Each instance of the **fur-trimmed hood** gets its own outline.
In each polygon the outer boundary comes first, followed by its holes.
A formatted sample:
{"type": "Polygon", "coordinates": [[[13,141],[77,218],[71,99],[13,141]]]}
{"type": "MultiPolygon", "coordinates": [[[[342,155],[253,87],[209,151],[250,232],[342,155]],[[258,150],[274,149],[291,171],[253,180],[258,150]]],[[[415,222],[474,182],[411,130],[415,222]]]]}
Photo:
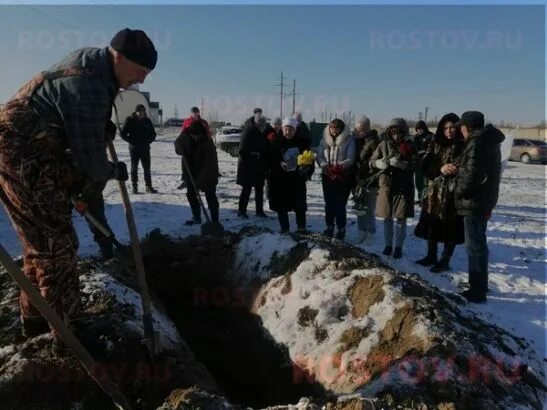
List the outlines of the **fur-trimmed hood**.
{"type": "Polygon", "coordinates": [[[324,130],[323,132],[323,136],[325,144],[331,147],[340,146],[344,145],[350,138],[350,131],[348,126],[346,125],[344,129],[340,135],[335,139],[332,137],[329,131],[329,126],[327,125],[324,130]]]}

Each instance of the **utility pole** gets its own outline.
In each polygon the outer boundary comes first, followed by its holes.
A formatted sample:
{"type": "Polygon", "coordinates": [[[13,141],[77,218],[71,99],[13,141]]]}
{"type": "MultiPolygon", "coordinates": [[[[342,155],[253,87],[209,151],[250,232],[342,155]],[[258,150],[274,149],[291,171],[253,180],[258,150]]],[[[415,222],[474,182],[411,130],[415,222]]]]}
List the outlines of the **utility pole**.
{"type": "Polygon", "coordinates": [[[424,120],[427,124],[427,118],[429,107],[426,106],[425,109],[425,113],[424,120]]]}
{"type": "Polygon", "coordinates": [[[280,87],[280,117],[283,118],[283,99],[284,95],[283,91],[284,87],[284,80],[283,71],[281,71],[281,78],[280,83],[275,85],[280,87]]]}
{"type": "Polygon", "coordinates": [[[179,118],[179,114],[176,103],[175,105],[174,108],[173,116],[178,119],[179,118]]]}
{"type": "Polygon", "coordinates": [[[200,112],[201,116],[204,116],[204,99],[205,98],[201,97],[200,112]]]}
{"type": "Polygon", "coordinates": [[[295,99],[297,94],[296,93],[296,81],[294,78],[293,83],[293,88],[292,93],[288,94],[291,96],[292,96],[292,113],[294,116],[295,112],[295,99]]]}

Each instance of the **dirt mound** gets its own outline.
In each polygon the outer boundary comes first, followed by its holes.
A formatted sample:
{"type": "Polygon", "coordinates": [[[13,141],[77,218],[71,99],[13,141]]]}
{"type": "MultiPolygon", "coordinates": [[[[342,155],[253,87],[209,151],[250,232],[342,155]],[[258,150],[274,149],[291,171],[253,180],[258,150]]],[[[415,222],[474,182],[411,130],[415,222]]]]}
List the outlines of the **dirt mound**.
{"type": "Polygon", "coordinates": [[[349,296],[352,306],[352,316],[360,318],[367,315],[371,306],[382,301],[385,296],[383,289],[384,283],[382,276],[375,276],[358,278],[355,283],[350,289],[349,296]]]}

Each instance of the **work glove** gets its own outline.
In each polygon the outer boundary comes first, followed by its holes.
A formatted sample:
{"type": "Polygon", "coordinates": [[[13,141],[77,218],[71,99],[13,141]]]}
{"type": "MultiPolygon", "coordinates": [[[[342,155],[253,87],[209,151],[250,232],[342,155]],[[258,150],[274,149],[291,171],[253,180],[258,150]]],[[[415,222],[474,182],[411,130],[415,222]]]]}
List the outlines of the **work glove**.
{"type": "Polygon", "coordinates": [[[383,170],[388,168],[389,164],[382,159],[377,159],[374,164],[377,169],[383,170]]]}
{"type": "Polygon", "coordinates": [[[88,211],[88,207],[87,202],[86,202],[79,196],[73,196],[72,198],[72,202],[75,210],[82,215],[86,213],[88,211]]]}
{"type": "Polygon", "coordinates": [[[129,179],[128,174],[127,167],[125,163],[123,162],[116,162],[118,163],[113,163],[113,171],[111,179],[115,179],[119,181],[125,182],[129,179]]]}
{"type": "Polygon", "coordinates": [[[321,165],[321,169],[323,174],[328,175],[329,171],[329,167],[328,163],[323,163],[325,164],[321,165]]]}
{"type": "Polygon", "coordinates": [[[389,165],[400,169],[406,169],[408,166],[408,162],[403,160],[400,160],[394,157],[391,157],[389,161],[389,165]]]}

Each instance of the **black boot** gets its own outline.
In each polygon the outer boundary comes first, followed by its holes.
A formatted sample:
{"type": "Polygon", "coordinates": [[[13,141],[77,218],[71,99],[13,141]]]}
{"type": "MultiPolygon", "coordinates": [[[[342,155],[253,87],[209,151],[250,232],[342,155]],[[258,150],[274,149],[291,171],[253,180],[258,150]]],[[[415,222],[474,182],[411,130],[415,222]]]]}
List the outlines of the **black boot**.
{"type": "Polygon", "coordinates": [[[431,267],[430,272],[435,273],[441,273],[450,270],[449,261],[450,260],[444,257],[441,257],[441,259],[431,267]]]}
{"type": "Polygon", "coordinates": [[[132,193],[135,194],[139,194],[138,189],[138,185],[135,183],[133,183],[132,186],[132,193]]]}
{"type": "Polygon", "coordinates": [[[419,260],[418,259],[415,263],[422,266],[431,266],[437,263],[437,243],[432,241],[428,241],[428,248],[427,255],[423,258],[419,260]]]}
{"type": "Polygon", "coordinates": [[[323,235],[327,237],[332,238],[334,234],[334,228],[333,226],[329,226],[323,231],[323,235]]]}
{"type": "Polygon", "coordinates": [[[30,319],[25,319],[21,316],[21,323],[22,327],[21,330],[23,337],[27,338],[31,338],[49,332],[50,328],[48,323],[43,317],[30,319]]]}
{"type": "Polygon", "coordinates": [[[460,295],[464,297],[468,302],[480,304],[478,303],[486,303],[487,301],[486,293],[485,292],[481,292],[470,288],[470,289],[467,290],[461,293],[460,295]]]}
{"type": "Polygon", "coordinates": [[[185,224],[185,225],[189,226],[199,224],[203,223],[202,222],[201,218],[194,217],[191,219],[186,221],[185,224]]]}
{"type": "Polygon", "coordinates": [[[100,250],[101,256],[104,260],[108,260],[114,258],[113,243],[109,241],[103,241],[99,243],[98,243],[100,250]]]}
{"type": "Polygon", "coordinates": [[[345,237],[346,232],[345,228],[338,228],[337,231],[335,238],[342,241],[346,238],[345,237]]]}
{"type": "Polygon", "coordinates": [[[392,254],[393,250],[392,246],[385,246],[385,247],[382,253],[383,255],[390,256],[392,254]]]}
{"type": "Polygon", "coordinates": [[[145,191],[146,193],[150,193],[155,194],[159,192],[150,185],[146,185],[145,191]]]}
{"type": "Polygon", "coordinates": [[[395,259],[399,259],[402,258],[402,248],[400,247],[395,247],[393,254],[393,258],[395,259]]]}

